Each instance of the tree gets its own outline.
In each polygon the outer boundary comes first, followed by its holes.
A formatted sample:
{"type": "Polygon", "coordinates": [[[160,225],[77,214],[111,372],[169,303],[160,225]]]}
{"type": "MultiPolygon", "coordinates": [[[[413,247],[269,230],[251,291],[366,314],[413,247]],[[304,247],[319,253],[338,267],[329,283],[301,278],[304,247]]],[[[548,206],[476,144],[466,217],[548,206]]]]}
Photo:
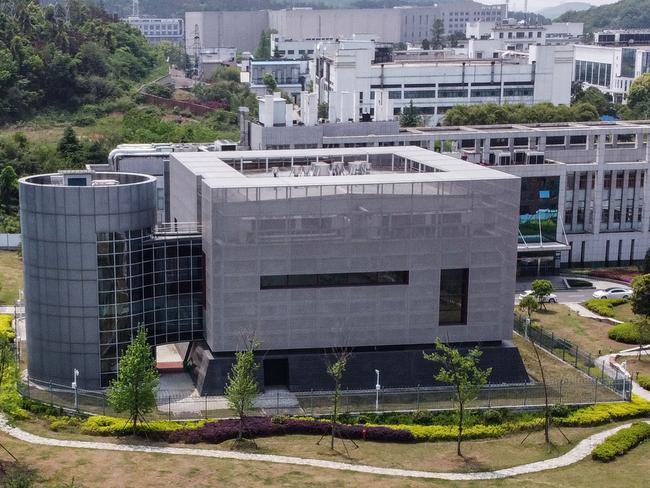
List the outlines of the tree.
{"type": "Polygon", "coordinates": [[[632,312],[642,317],[634,321],[634,327],[638,336],[639,346],[639,351],[638,358],[641,359],[641,352],[644,345],[650,342],[650,274],[644,274],[635,278],[632,282],[633,295],[631,300],[632,312]]]}
{"type": "Polygon", "coordinates": [[[256,376],[256,372],[259,366],[255,361],[254,354],[257,345],[254,340],[250,340],[245,350],[236,352],[235,357],[235,361],[228,376],[225,392],[229,408],[235,411],[239,419],[239,426],[238,441],[242,440],[243,434],[245,427],[245,418],[248,412],[253,408],[255,399],[258,392],[258,388],[256,376]]]}
{"type": "Polygon", "coordinates": [[[430,48],[435,50],[437,49],[441,49],[445,47],[444,41],[444,37],[445,29],[443,21],[440,19],[436,19],[433,24],[431,30],[430,48]]]}
{"type": "Polygon", "coordinates": [[[350,357],[350,352],[346,349],[334,352],[334,362],[327,367],[327,372],[334,382],[334,390],[331,421],[330,449],[334,450],[334,442],[337,429],[338,419],[338,408],[341,396],[341,385],[343,374],[344,374],[350,357]]]}
{"type": "Polygon", "coordinates": [[[528,295],[521,299],[518,305],[518,308],[527,314],[530,323],[532,324],[532,314],[538,310],[540,306],[536,298],[530,295],[528,295]]]}
{"type": "Polygon", "coordinates": [[[417,109],[414,105],[412,99],[408,106],[403,108],[402,114],[400,116],[400,125],[403,127],[416,127],[421,125],[422,121],[417,109]]]}
{"type": "Polygon", "coordinates": [[[480,390],[487,382],[492,371],[491,367],[484,370],[479,367],[479,361],[482,353],[478,347],[473,348],[465,356],[457,349],[447,346],[437,339],[435,345],[435,351],[430,354],[423,353],[425,359],[441,366],[435,377],[437,381],[450,384],[454,387],[457,406],[458,420],[457,455],[462,456],[461,448],[465,411],[466,405],[477,397],[480,390]]]}
{"type": "Polygon", "coordinates": [[[271,35],[276,32],[273,30],[266,31],[266,30],[261,32],[259,41],[256,49],[253,56],[257,59],[271,59],[271,35]]]}
{"type": "Polygon", "coordinates": [[[458,31],[457,31],[447,36],[447,41],[449,45],[449,46],[453,48],[458,47],[459,41],[464,40],[465,36],[462,32],[458,31]]]}
{"type": "Polygon", "coordinates": [[[159,383],[159,375],[155,367],[155,361],[148,343],[146,329],[141,327],[119,362],[117,378],[111,381],[107,394],[108,401],[116,412],[128,412],[130,420],[133,424],[133,434],[137,433],[137,422],[146,422],[145,415],[153,410],[156,406],[156,393],[159,383]]]}
{"type": "Polygon", "coordinates": [[[6,165],[0,173],[0,203],[6,205],[14,204],[17,202],[18,192],[18,177],[14,169],[11,165],[6,165]]]}
{"type": "Polygon", "coordinates": [[[638,360],[641,360],[642,356],[643,346],[650,343],[650,318],[646,317],[642,317],[644,318],[639,318],[633,321],[634,330],[638,337],[638,345],[639,345],[637,357],[638,360]]]}
{"type": "Polygon", "coordinates": [[[627,102],[628,100],[628,107],[634,112],[637,117],[645,119],[650,118],[650,73],[644,73],[636,79],[633,82],[630,87],[627,102]]]}
{"type": "Polygon", "coordinates": [[[431,44],[429,40],[425,38],[425,39],[422,40],[421,47],[424,50],[428,50],[431,48],[431,44]]]}
{"type": "Polygon", "coordinates": [[[616,113],[612,103],[611,96],[604,93],[595,87],[590,87],[585,90],[581,88],[575,94],[572,98],[572,105],[574,105],[581,102],[589,104],[595,108],[599,115],[615,115],[616,113]]]}
{"type": "Polygon", "coordinates": [[[81,149],[81,145],[72,126],[67,126],[64,130],[63,134],[57,145],[57,150],[59,154],[68,160],[76,161],[76,159],[81,149]]]}
{"type": "Polygon", "coordinates": [[[263,83],[266,87],[268,94],[272,94],[276,91],[278,86],[273,74],[271,73],[265,73],[262,78],[263,83]]]}
{"type": "Polygon", "coordinates": [[[633,296],[632,294],[631,302],[632,310],[635,314],[643,316],[650,319],[650,274],[645,274],[636,277],[632,282],[633,296]]]}
{"type": "Polygon", "coordinates": [[[532,294],[541,306],[542,308],[546,309],[545,304],[545,300],[548,295],[552,293],[554,289],[552,283],[548,280],[542,279],[534,280],[531,287],[533,292],[532,294]]]}
{"type": "Polygon", "coordinates": [[[650,272],[650,247],[646,252],[644,259],[640,268],[640,271],[645,274],[649,274],[650,272]]]}

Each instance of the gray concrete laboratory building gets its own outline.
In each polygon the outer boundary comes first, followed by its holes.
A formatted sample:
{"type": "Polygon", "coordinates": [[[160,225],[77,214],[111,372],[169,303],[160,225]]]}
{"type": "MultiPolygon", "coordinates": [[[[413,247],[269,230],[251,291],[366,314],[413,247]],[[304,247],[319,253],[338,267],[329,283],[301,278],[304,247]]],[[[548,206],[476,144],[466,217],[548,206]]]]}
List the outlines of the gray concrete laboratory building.
{"type": "Polygon", "coordinates": [[[493,367],[491,383],[529,381],[511,337],[520,201],[520,178],[418,147],[375,147],[265,151],[171,153],[169,164],[169,222],[156,222],[156,178],[132,173],[69,172],[24,178],[20,185],[25,264],[25,292],[30,376],[46,381],[68,382],[73,368],[81,370],[80,387],[101,389],[116,375],[119,359],[139,325],[146,326],[152,345],[189,342],[186,359],[201,393],[222,392],[235,352],[253,337],[259,344],[260,384],[299,391],[331,388],[325,370],[328,354],[343,347],[353,352],[345,388],[370,389],[375,369],[382,370],[382,383],[389,388],[434,384],[432,366],[421,356],[438,338],[462,348],[481,345],[484,365],[493,367]]]}

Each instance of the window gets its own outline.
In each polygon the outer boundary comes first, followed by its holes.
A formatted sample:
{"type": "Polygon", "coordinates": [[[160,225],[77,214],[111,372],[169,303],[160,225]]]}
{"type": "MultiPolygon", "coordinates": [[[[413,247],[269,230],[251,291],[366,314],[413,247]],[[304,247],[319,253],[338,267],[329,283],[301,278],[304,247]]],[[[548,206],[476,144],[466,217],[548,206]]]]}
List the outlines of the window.
{"type": "Polygon", "coordinates": [[[402,97],[401,91],[389,91],[389,99],[401,99],[402,97]]]}
{"type": "Polygon", "coordinates": [[[260,289],[278,289],[301,288],[332,287],[370,286],[377,285],[405,285],[409,283],[409,271],[380,271],[378,272],[351,273],[310,274],[294,275],[280,275],[260,276],[260,289]]]}
{"type": "Polygon", "coordinates": [[[440,281],[439,323],[439,325],[459,325],[467,323],[468,282],[469,270],[465,269],[453,269],[441,270],[440,281]]]}
{"type": "Polygon", "coordinates": [[[468,95],[468,89],[461,90],[453,89],[440,89],[438,94],[439,98],[466,98],[468,95]]]}
{"type": "Polygon", "coordinates": [[[411,90],[409,91],[404,91],[404,99],[421,98],[435,98],[435,90],[411,90]]]}

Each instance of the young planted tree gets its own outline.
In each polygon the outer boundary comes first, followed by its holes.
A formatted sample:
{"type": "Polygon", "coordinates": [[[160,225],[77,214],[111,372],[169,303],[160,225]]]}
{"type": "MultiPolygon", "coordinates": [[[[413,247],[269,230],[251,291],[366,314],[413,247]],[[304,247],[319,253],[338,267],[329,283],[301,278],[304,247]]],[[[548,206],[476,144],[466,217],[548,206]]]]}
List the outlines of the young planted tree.
{"type": "Polygon", "coordinates": [[[109,404],[118,412],[128,412],[129,418],[133,425],[133,434],[137,432],[137,422],[146,422],[145,415],[153,410],[156,406],[156,393],[159,383],[159,374],[155,367],[155,359],[152,354],[150,346],[147,341],[146,329],[141,327],[119,362],[118,375],[111,383],[107,393],[109,404]]]}
{"type": "Polygon", "coordinates": [[[533,280],[532,287],[533,295],[537,300],[541,307],[546,311],[545,301],[547,296],[552,293],[554,289],[552,283],[548,280],[543,279],[533,280]]]}
{"type": "Polygon", "coordinates": [[[466,405],[477,397],[481,387],[486,384],[493,369],[480,369],[479,362],[482,352],[478,347],[473,348],[464,356],[459,350],[446,345],[437,339],[435,345],[435,351],[430,354],[424,353],[424,358],[441,366],[435,377],[436,380],[453,386],[455,390],[455,398],[457,406],[458,420],[457,455],[462,456],[461,447],[466,405]]]}
{"type": "Polygon", "coordinates": [[[530,295],[528,295],[521,299],[517,307],[526,314],[529,320],[529,324],[532,324],[532,314],[538,310],[540,306],[536,298],[530,295]]]}
{"type": "MultiPolygon", "coordinates": [[[[334,451],[334,445],[335,437],[338,427],[339,405],[341,397],[341,387],[342,379],[346,369],[351,353],[346,349],[342,349],[333,352],[333,362],[329,363],[327,367],[327,372],[334,382],[334,390],[331,420],[330,441],[330,448],[334,451]]],[[[318,442],[319,444],[322,439],[322,437],[318,442]]]]}
{"type": "Polygon", "coordinates": [[[259,366],[255,361],[254,354],[257,344],[254,340],[250,340],[245,350],[237,352],[235,356],[235,361],[229,374],[225,392],[229,408],[235,411],[239,419],[239,426],[238,441],[242,440],[245,428],[245,418],[248,412],[253,408],[255,399],[258,392],[258,386],[256,376],[256,371],[259,366]]]}

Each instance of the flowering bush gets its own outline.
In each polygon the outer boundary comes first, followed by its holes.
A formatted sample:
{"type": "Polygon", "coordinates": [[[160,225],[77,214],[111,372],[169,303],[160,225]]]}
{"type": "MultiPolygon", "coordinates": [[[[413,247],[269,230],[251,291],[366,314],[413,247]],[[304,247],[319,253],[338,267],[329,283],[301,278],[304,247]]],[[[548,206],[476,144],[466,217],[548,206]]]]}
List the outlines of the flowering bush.
{"type": "MultiPolygon", "coordinates": [[[[269,417],[247,417],[244,426],[245,436],[253,438],[298,434],[307,435],[328,435],[331,431],[331,423],[322,421],[287,418],[276,418],[275,422],[269,417]]],[[[168,442],[197,443],[201,442],[214,443],[220,443],[237,437],[239,430],[239,419],[227,419],[209,423],[199,428],[177,430],[168,434],[168,442]]],[[[413,434],[407,430],[375,426],[353,425],[339,424],[336,434],[339,438],[383,442],[389,442],[406,443],[415,441],[413,434]]]]}

